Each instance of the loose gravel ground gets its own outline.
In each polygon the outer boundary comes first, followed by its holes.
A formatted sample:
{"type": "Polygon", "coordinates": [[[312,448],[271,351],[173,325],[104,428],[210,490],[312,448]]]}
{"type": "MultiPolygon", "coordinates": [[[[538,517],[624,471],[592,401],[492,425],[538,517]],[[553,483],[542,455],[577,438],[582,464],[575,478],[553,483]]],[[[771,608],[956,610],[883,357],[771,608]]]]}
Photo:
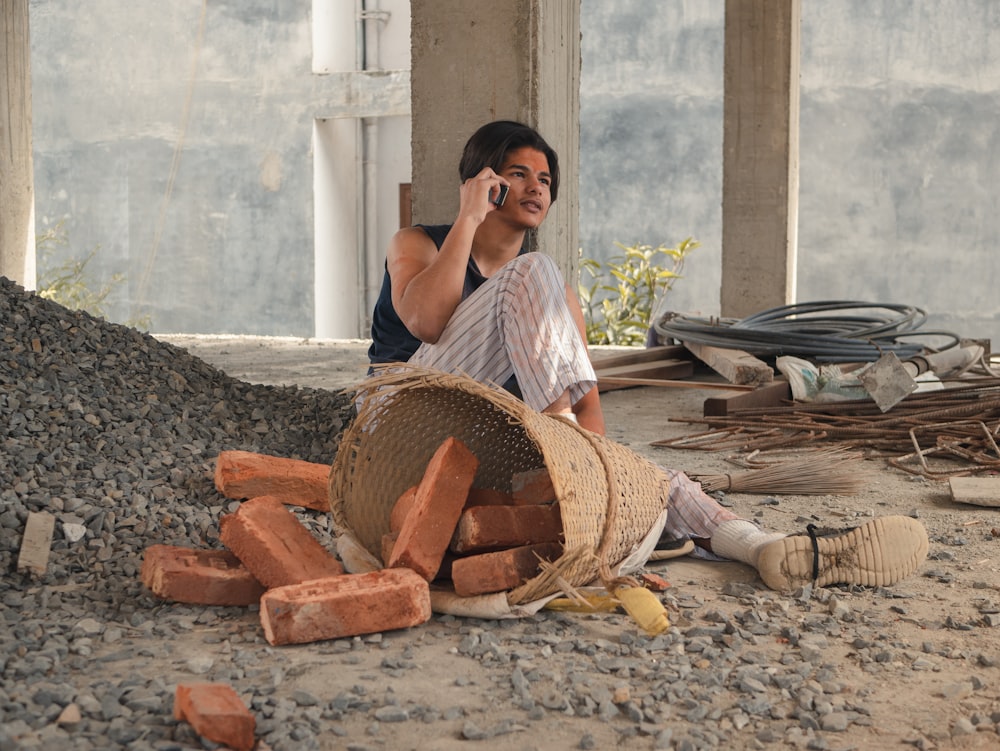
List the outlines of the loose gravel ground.
{"type": "MultiPolygon", "coordinates": [[[[829,588],[784,594],[768,591],[746,566],[678,560],[650,567],[674,585],[664,594],[673,625],[667,633],[650,639],[619,614],[542,613],[524,620],[488,621],[439,616],[414,629],[277,649],[266,644],[255,609],[188,606],[160,601],[143,588],[137,576],[145,547],[158,543],[218,548],[218,519],[235,507],[212,487],[213,460],[221,450],[240,449],[330,463],[352,408],[348,397],[334,390],[241,381],[174,344],[55,305],[0,279],[0,403],[3,418],[0,457],[6,470],[0,492],[0,749],[216,749],[171,716],[174,690],[178,682],[219,681],[233,685],[257,717],[259,749],[765,749],[997,748],[1000,744],[1000,606],[996,509],[957,507],[939,485],[884,472],[857,498],[728,496],[724,500],[745,515],[789,532],[809,521],[837,525],[876,513],[915,513],[929,528],[932,555],[920,573],[890,589],[829,588]],[[18,573],[16,565],[27,514],[43,510],[57,518],[46,574],[18,573]]],[[[648,441],[666,436],[666,414],[677,406],[677,394],[645,389],[646,397],[620,392],[604,395],[610,436],[663,463],[708,473],[723,465],[720,457],[649,449],[648,441]]],[[[332,549],[328,518],[318,512],[298,511],[299,518],[332,549]]],[[[318,347],[333,362],[335,349],[318,347]]]]}

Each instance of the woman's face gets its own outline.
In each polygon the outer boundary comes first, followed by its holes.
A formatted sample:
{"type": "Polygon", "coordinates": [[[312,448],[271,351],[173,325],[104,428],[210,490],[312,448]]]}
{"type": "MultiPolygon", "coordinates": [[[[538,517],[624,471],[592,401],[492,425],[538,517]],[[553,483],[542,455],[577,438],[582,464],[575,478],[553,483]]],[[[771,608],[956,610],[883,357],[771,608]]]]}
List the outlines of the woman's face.
{"type": "Polygon", "coordinates": [[[551,204],[551,177],[547,158],[543,153],[530,147],[521,147],[508,153],[499,174],[509,182],[510,187],[506,200],[498,213],[511,220],[515,220],[527,227],[538,227],[546,216],[551,204]]]}

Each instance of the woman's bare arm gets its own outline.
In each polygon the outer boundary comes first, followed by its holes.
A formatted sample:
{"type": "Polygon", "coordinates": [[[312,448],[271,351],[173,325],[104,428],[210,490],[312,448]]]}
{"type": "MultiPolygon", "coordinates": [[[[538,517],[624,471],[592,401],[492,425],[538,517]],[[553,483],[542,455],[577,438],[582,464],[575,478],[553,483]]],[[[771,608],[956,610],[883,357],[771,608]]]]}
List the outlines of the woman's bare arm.
{"type": "Polygon", "coordinates": [[[491,190],[502,182],[489,168],[461,185],[459,215],[439,250],[423,230],[416,228],[401,229],[393,238],[387,252],[387,267],[392,283],[393,306],[407,329],[421,341],[435,343],[461,301],[467,265],[476,231],[495,206],[489,200],[491,190]]]}

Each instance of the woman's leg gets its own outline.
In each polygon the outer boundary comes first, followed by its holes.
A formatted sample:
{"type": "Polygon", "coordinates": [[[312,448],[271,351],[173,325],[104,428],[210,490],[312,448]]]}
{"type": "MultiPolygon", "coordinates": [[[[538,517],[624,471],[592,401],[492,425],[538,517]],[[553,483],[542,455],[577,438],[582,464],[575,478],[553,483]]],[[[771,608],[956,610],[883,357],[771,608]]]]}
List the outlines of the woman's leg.
{"type": "Polygon", "coordinates": [[[525,402],[540,412],[555,404],[568,393],[570,404],[574,403],[596,384],[596,377],[584,342],[567,305],[565,282],[554,261],[538,252],[516,257],[491,277],[474,293],[460,304],[437,342],[422,344],[409,362],[465,375],[477,380],[501,385],[515,374],[525,402]]]}
{"type": "Polygon", "coordinates": [[[920,522],[909,517],[895,516],[873,518],[858,527],[824,535],[808,528],[806,534],[788,534],[765,531],[721,506],[696,483],[681,472],[666,470],[672,479],[665,533],[677,539],[692,538],[696,543],[695,553],[701,557],[716,557],[743,562],[754,567],[768,587],[785,591],[813,582],[819,587],[837,583],[877,586],[892,584],[914,572],[926,557],[928,546],[926,531],[920,522]]]}
{"type": "Polygon", "coordinates": [[[675,539],[692,539],[696,542],[695,555],[699,557],[732,559],[755,565],[756,548],[784,535],[764,532],[751,522],[743,519],[722,506],[713,498],[704,492],[700,484],[692,480],[683,473],[675,470],[664,470],[670,478],[670,490],[665,534],[675,539]]]}

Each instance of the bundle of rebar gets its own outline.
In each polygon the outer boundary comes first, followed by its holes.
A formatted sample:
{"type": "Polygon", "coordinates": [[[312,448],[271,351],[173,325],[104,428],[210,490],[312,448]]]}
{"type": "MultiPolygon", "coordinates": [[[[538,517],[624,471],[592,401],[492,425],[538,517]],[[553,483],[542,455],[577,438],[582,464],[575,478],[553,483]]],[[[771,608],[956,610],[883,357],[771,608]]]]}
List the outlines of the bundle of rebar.
{"type": "Polygon", "coordinates": [[[829,441],[865,451],[867,455],[886,457],[890,464],[906,471],[938,479],[1000,469],[1000,450],[997,443],[1000,432],[1000,378],[978,378],[965,385],[952,385],[942,390],[915,393],[902,400],[888,413],[883,413],[873,401],[859,400],[824,403],[797,403],[788,406],[734,411],[726,416],[680,419],[675,421],[710,425],[712,430],[677,439],[657,441],[654,445],[685,449],[754,451],[799,445],[812,441],[829,441]]]}

